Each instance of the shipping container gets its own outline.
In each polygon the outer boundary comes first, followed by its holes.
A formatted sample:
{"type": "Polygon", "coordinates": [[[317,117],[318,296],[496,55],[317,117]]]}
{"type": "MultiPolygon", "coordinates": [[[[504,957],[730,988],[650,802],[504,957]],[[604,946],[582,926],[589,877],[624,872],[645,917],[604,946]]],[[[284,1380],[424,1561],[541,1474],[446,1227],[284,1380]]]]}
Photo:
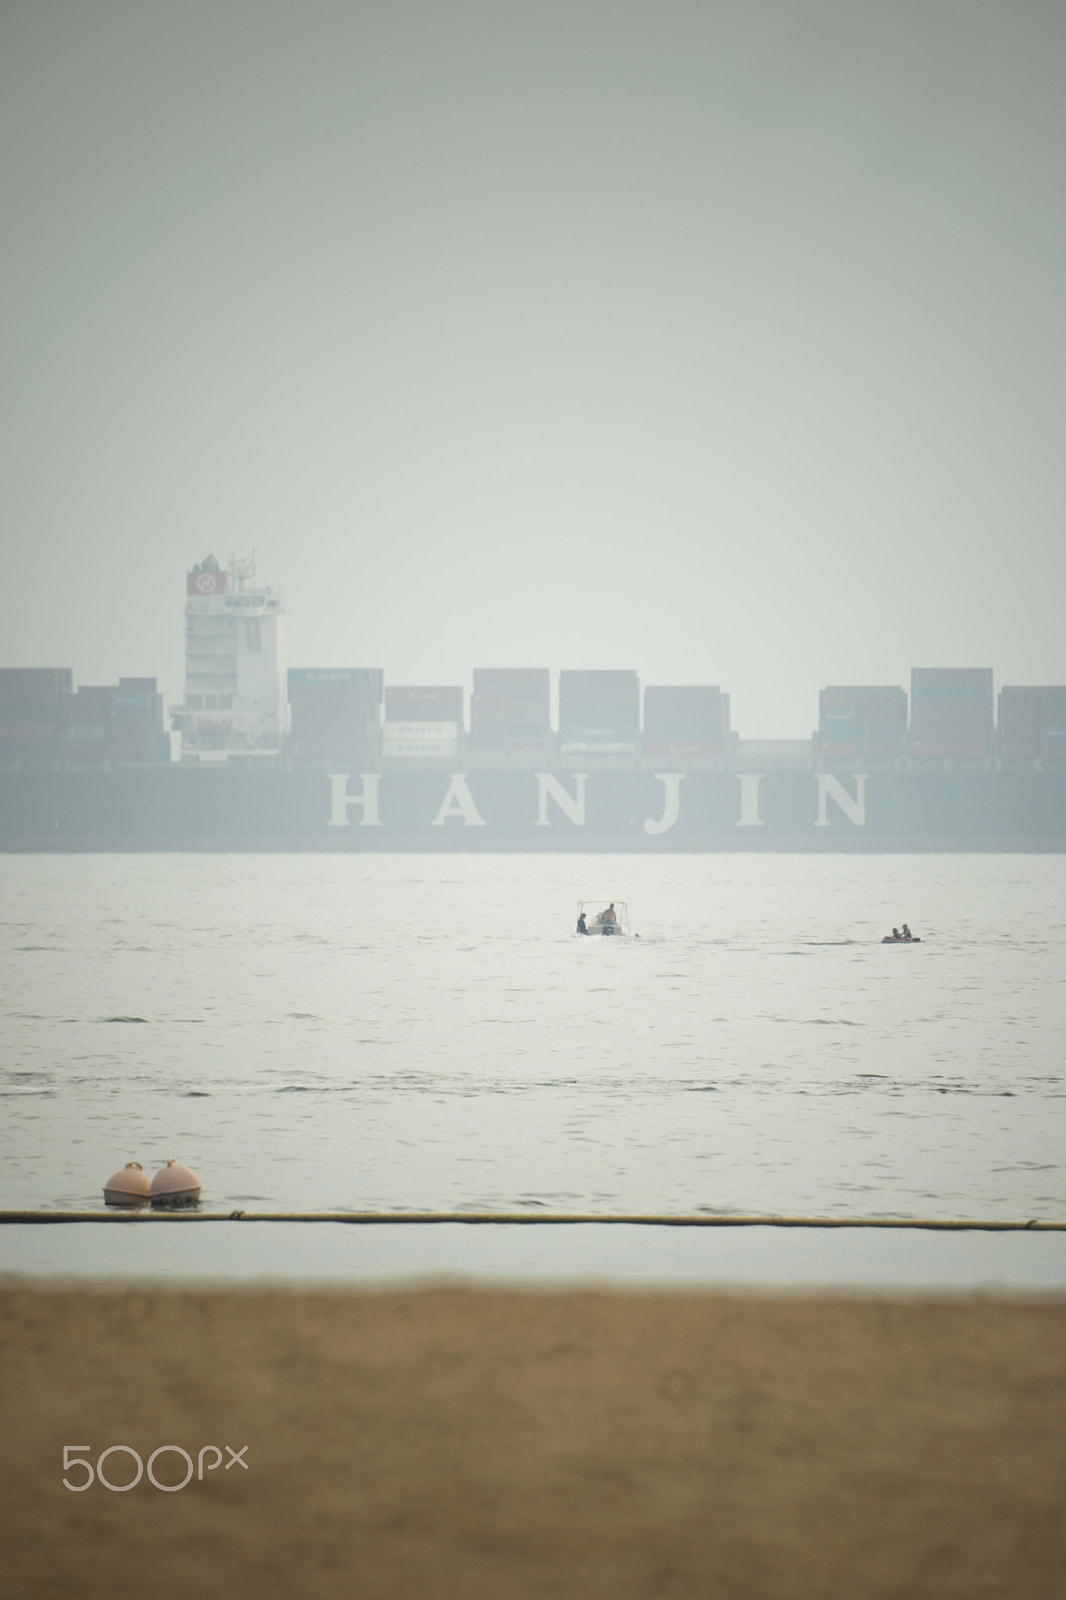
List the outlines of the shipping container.
{"type": "Polygon", "coordinates": [[[904,743],[901,739],[889,740],[875,740],[867,737],[863,745],[862,754],[866,763],[871,766],[891,765],[903,755],[904,743]]]}
{"type": "Polygon", "coordinates": [[[421,740],[383,741],[382,750],[382,759],[387,762],[400,761],[441,760],[456,761],[458,752],[457,740],[442,739],[436,740],[427,738],[421,740]]]}
{"type": "Polygon", "coordinates": [[[999,692],[998,737],[998,754],[1005,761],[1033,761],[1040,755],[1039,718],[1041,703],[1047,691],[1038,686],[1005,686],[999,692]]]}
{"type": "Polygon", "coordinates": [[[853,760],[858,758],[859,752],[859,744],[857,740],[848,740],[835,741],[828,740],[819,742],[818,754],[823,761],[843,759],[853,760]]]}
{"type": "Polygon", "coordinates": [[[824,716],[827,711],[836,712],[857,713],[861,705],[862,691],[856,688],[831,688],[821,689],[819,697],[820,715],[824,716]]]}
{"type": "Polygon", "coordinates": [[[461,686],[390,686],[385,689],[385,723],[410,720],[452,721],[461,725],[463,720],[463,704],[464,692],[461,686]]]}
{"type": "Polygon", "coordinates": [[[54,702],[72,693],[73,678],[71,668],[0,668],[0,704],[20,704],[29,705],[54,702]]]}
{"type": "Polygon", "coordinates": [[[476,716],[488,716],[497,714],[505,718],[510,700],[506,690],[475,690],[471,696],[470,706],[472,722],[476,716]]]}
{"type": "Polygon", "coordinates": [[[721,729],[725,726],[725,698],[717,686],[649,686],[644,689],[644,726],[646,731],[664,724],[679,722],[699,723],[721,729]]]}
{"type": "Polygon", "coordinates": [[[550,725],[550,706],[547,700],[533,700],[526,697],[510,696],[507,701],[507,713],[512,720],[523,721],[537,721],[546,725],[550,725]]]}
{"type": "MultiPolygon", "coordinates": [[[[0,741],[28,741],[36,744],[55,740],[57,736],[57,727],[54,721],[39,721],[27,718],[20,720],[0,720],[0,741]]],[[[5,708],[0,707],[0,718],[7,715],[5,708]]]]}
{"type": "Polygon", "coordinates": [[[376,704],[381,704],[384,694],[384,672],[382,668],[289,668],[288,673],[288,686],[290,699],[294,690],[335,686],[359,690],[376,704]]]}
{"type": "Polygon", "coordinates": [[[559,678],[559,705],[560,725],[581,721],[589,709],[610,708],[615,718],[635,730],[639,727],[640,711],[640,697],[639,680],[636,671],[579,671],[563,670],[559,678]]]}
{"type": "Polygon", "coordinates": [[[475,693],[499,689],[509,694],[521,692],[524,698],[535,697],[541,694],[547,699],[550,692],[550,670],[546,668],[499,668],[495,669],[475,668],[473,672],[473,688],[475,693]]]}
{"type": "Polygon", "coordinates": [[[457,739],[459,731],[458,724],[453,720],[429,720],[402,719],[395,721],[386,721],[383,726],[383,739],[387,744],[398,745],[426,740],[439,741],[453,741],[457,739]]]}
{"type": "Polygon", "coordinates": [[[958,703],[988,703],[991,707],[993,696],[993,668],[987,668],[913,668],[911,676],[911,695],[912,715],[915,706],[926,701],[941,702],[952,700],[958,703]]]}
{"type": "Polygon", "coordinates": [[[645,726],[645,735],[666,740],[707,739],[721,740],[723,729],[720,721],[689,719],[679,720],[665,720],[645,726]]]}
{"type": "Polygon", "coordinates": [[[720,759],[723,752],[722,741],[717,739],[674,739],[645,735],[643,742],[643,751],[645,758],[650,760],[667,759],[720,759]]]}
{"type": "Polygon", "coordinates": [[[47,723],[54,728],[62,726],[65,721],[64,708],[57,703],[45,702],[34,704],[0,702],[0,718],[12,723],[47,723]]]}
{"type": "Polygon", "coordinates": [[[907,723],[907,696],[900,686],[854,685],[850,686],[830,686],[820,691],[819,704],[820,718],[818,736],[823,756],[828,745],[841,746],[831,759],[844,759],[854,754],[881,764],[895,759],[906,735],[907,723]],[[842,748],[854,744],[857,751],[842,748]]]}
{"type": "Polygon", "coordinates": [[[984,740],[951,740],[931,739],[911,741],[911,756],[915,759],[945,759],[978,760],[987,756],[987,746],[984,740]]]}
{"type": "Polygon", "coordinates": [[[600,738],[568,739],[564,741],[560,736],[559,753],[564,756],[583,755],[636,755],[638,747],[636,739],[612,738],[606,737],[600,738]]]}
{"type": "Polygon", "coordinates": [[[953,726],[970,730],[991,731],[992,725],[991,708],[980,705],[948,705],[924,704],[913,708],[910,724],[912,731],[918,727],[937,728],[953,726]]]}

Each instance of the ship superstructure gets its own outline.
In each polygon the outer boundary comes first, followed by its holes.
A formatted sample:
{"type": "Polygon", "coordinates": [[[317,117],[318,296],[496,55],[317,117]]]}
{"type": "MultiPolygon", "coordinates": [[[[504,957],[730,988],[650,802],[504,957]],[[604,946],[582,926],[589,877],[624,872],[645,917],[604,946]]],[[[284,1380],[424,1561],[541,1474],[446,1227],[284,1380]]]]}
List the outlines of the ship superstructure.
{"type": "Polygon", "coordinates": [[[182,734],[182,763],[191,764],[271,765],[277,761],[287,734],[288,703],[285,658],[285,615],[279,592],[256,583],[255,562],[231,556],[225,569],[211,554],[187,574],[185,621],[185,695],[182,704],[172,708],[173,727],[182,734]]]}

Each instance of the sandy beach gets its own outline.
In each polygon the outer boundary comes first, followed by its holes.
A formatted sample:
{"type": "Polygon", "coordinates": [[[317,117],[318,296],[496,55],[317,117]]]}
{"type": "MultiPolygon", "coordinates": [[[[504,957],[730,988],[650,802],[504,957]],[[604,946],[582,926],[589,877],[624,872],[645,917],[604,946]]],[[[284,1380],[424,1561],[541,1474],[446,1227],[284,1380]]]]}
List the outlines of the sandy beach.
{"type": "MultiPolygon", "coordinates": [[[[2,1291],[6,1592],[21,1597],[193,1594],[206,1600],[353,1595],[372,1600],[715,1596],[754,1600],[947,1596],[1053,1600],[1066,1569],[1066,1304],[609,1292],[490,1292],[449,1287],[397,1292],[59,1290],[9,1286],[2,1291]],[[142,1478],[128,1493],[64,1488],[63,1445],[93,1461],[113,1444],[131,1445],[145,1463],[159,1445],[180,1445],[194,1462],[208,1445],[203,1480],[166,1494],[142,1478]]],[[[135,1475],[132,1456],[116,1451],[102,1469],[118,1485],[135,1475]]],[[[173,1485],[187,1473],[182,1456],[157,1457],[155,1477],[173,1485]]]]}

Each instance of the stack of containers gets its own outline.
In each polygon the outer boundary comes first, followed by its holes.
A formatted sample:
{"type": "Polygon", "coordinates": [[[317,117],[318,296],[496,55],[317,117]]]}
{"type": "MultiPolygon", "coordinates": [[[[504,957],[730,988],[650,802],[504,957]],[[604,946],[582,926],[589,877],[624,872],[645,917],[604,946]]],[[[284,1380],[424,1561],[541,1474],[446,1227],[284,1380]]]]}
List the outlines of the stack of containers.
{"type": "Polygon", "coordinates": [[[601,670],[583,671],[565,670],[560,673],[559,698],[559,747],[561,757],[611,756],[631,757],[636,755],[639,741],[640,693],[637,671],[601,670]]]}
{"type": "Polygon", "coordinates": [[[375,771],[380,758],[381,708],[384,695],[383,668],[316,669],[295,668],[288,671],[288,695],[291,713],[290,748],[294,764],[364,771],[375,771]]]}
{"type": "Polygon", "coordinates": [[[542,766],[549,755],[551,736],[550,713],[550,674],[548,668],[502,669],[474,669],[470,716],[469,749],[475,764],[482,766],[542,766]]]}
{"type": "Polygon", "coordinates": [[[861,753],[868,766],[892,765],[905,754],[908,723],[908,707],[906,691],[901,686],[871,686],[863,689],[862,712],[861,753]]]}
{"type": "Polygon", "coordinates": [[[463,720],[463,690],[461,686],[430,687],[390,687],[385,689],[385,719],[383,729],[382,755],[385,766],[409,767],[419,765],[431,768],[446,767],[455,763],[459,757],[463,720]]]}
{"type": "Polygon", "coordinates": [[[1066,762],[1066,686],[1055,686],[1044,689],[1040,707],[1040,740],[1041,756],[1043,760],[1059,763],[1066,762]]]}
{"type": "Polygon", "coordinates": [[[944,759],[981,760],[990,754],[993,734],[993,672],[991,668],[912,669],[911,692],[910,753],[915,760],[939,760],[944,759]]]}
{"type": "Polygon", "coordinates": [[[729,734],[729,698],[716,686],[647,686],[644,692],[644,718],[643,753],[646,760],[659,763],[664,761],[684,765],[719,761],[725,755],[729,734]]]}
{"type": "Polygon", "coordinates": [[[858,758],[860,745],[862,689],[857,687],[829,686],[819,692],[819,725],[816,741],[817,754],[822,761],[853,760],[858,758]]]}
{"type": "Polygon", "coordinates": [[[0,766],[52,766],[64,747],[72,688],[72,670],[57,668],[0,668],[0,766]]]}
{"type": "Polygon", "coordinates": [[[1005,686],[999,693],[998,736],[998,751],[1002,760],[1031,762],[1037,759],[1059,762],[1066,761],[1066,686],[1005,686]]]}
{"type": "Polygon", "coordinates": [[[1040,701],[1048,691],[1038,686],[1005,686],[1000,690],[998,702],[998,752],[1001,760],[1033,763],[1040,755],[1040,701]]]}
{"type": "Polygon", "coordinates": [[[113,690],[111,686],[81,686],[70,701],[67,757],[74,766],[89,766],[101,764],[109,755],[108,727],[110,718],[110,703],[113,690]]]}
{"type": "Polygon", "coordinates": [[[147,764],[170,761],[169,739],[164,730],[163,701],[154,678],[119,678],[117,689],[110,691],[108,707],[107,754],[114,761],[121,764],[147,764]]]}
{"type": "Polygon", "coordinates": [[[896,686],[830,686],[820,691],[819,708],[820,712],[816,746],[817,755],[824,762],[861,760],[872,766],[893,764],[904,752],[907,729],[907,699],[904,689],[896,686]]]}

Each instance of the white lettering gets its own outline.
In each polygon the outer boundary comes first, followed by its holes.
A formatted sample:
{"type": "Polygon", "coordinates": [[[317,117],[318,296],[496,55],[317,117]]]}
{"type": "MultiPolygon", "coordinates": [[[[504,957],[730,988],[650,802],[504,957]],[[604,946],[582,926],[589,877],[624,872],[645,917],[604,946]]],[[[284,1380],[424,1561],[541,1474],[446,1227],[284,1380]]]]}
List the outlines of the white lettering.
{"type": "Polygon", "coordinates": [[[831,773],[819,773],[814,775],[818,786],[818,814],[815,826],[829,827],[827,803],[831,798],[853,825],[861,827],[865,825],[865,794],[866,774],[855,774],[856,798],[852,799],[837,777],[831,773]]]}
{"type": "Polygon", "coordinates": [[[644,831],[650,835],[660,835],[672,829],[678,820],[680,804],[680,784],[684,773],[654,774],[656,780],[664,783],[664,797],[663,816],[657,821],[648,818],[644,823],[644,831]]]}
{"type": "Polygon", "coordinates": [[[485,826],[484,822],[477,810],[466,779],[463,775],[452,774],[450,778],[449,786],[436,816],[430,824],[435,827],[443,827],[448,817],[457,816],[461,818],[465,826],[485,826]]]}
{"type": "Polygon", "coordinates": [[[550,774],[536,774],[538,789],[538,816],[534,826],[547,827],[551,825],[548,816],[548,799],[552,799],[573,825],[581,827],[585,826],[585,788],[588,774],[573,774],[577,793],[573,798],[557,778],[550,774]]]}
{"type": "Polygon", "coordinates": [[[328,826],[349,827],[351,823],[348,814],[351,807],[359,807],[362,811],[359,827],[381,826],[378,810],[378,796],[379,774],[362,774],[362,794],[350,795],[347,790],[350,774],[331,774],[331,815],[328,826]]]}
{"type": "Polygon", "coordinates": [[[735,825],[742,827],[765,826],[759,815],[759,785],[764,775],[756,773],[737,773],[741,788],[741,814],[735,825]]]}

